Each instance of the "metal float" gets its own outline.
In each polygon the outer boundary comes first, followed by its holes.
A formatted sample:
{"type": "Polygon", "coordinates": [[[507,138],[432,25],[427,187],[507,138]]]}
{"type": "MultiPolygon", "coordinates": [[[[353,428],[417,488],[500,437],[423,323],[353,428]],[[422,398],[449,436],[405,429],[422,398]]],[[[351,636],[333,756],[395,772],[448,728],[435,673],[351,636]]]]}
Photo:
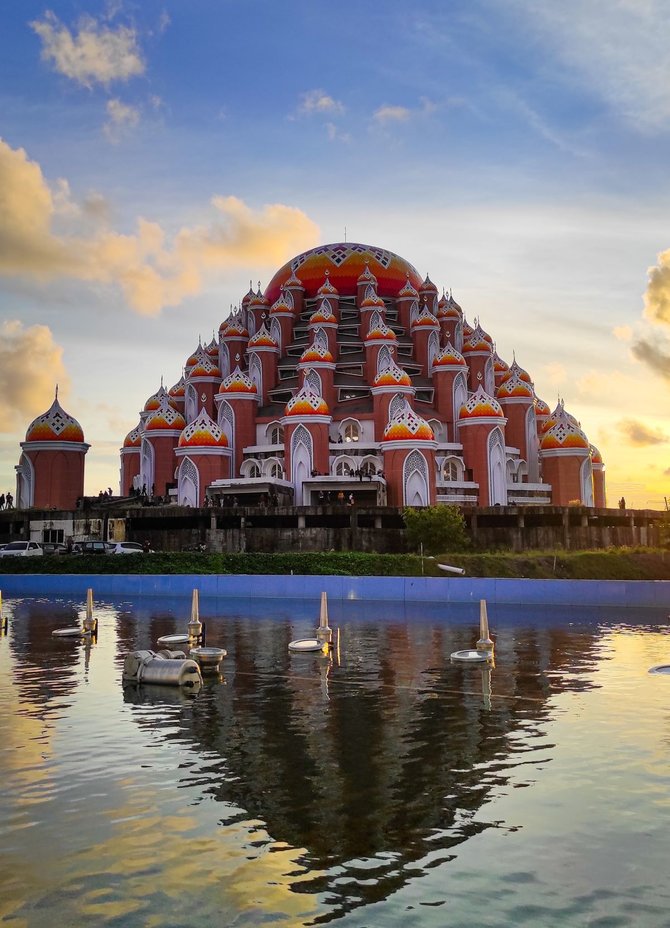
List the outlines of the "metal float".
{"type": "Polygon", "coordinates": [[[455,661],[476,663],[493,661],[494,644],[490,637],[487,612],[486,601],[482,599],[480,602],[480,636],[476,644],[476,648],[457,651],[451,654],[451,659],[455,661]]]}
{"type": "Polygon", "coordinates": [[[123,670],[123,682],[127,683],[169,685],[174,686],[199,686],[202,682],[202,678],[198,664],[194,660],[187,658],[181,659],[165,658],[150,650],[138,650],[125,655],[123,670]]]}
{"type": "Polygon", "coordinates": [[[321,592],[321,600],[319,625],[316,631],[315,637],[298,639],[290,642],[288,646],[289,650],[295,652],[319,652],[328,653],[332,644],[333,633],[328,623],[327,596],[326,592],[321,592]]]}
{"type": "Polygon", "coordinates": [[[86,611],[82,626],[70,626],[52,630],[52,637],[71,638],[76,638],[89,637],[93,639],[97,636],[98,623],[93,614],[93,589],[88,587],[87,594],[86,611]]]}
{"type": "Polygon", "coordinates": [[[190,649],[190,657],[196,661],[202,674],[218,674],[221,661],[227,654],[227,650],[216,647],[211,647],[200,646],[190,649]]]}
{"type": "Polygon", "coordinates": [[[193,645],[199,642],[204,645],[205,641],[205,623],[201,622],[199,618],[199,593],[197,589],[193,589],[192,596],[191,617],[187,627],[187,633],[179,633],[162,636],[158,638],[157,643],[160,647],[170,649],[178,645],[193,645]]]}

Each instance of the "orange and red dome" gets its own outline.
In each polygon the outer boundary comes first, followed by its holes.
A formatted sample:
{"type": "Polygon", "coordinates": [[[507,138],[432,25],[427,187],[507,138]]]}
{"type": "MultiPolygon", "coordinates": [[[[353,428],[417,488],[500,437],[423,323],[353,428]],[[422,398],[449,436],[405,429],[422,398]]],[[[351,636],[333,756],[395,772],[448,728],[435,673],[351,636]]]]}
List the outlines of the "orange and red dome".
{"type": "MultiPolygon", "coordinates": [[[[393,253],[375,246],[353,243],[335,243],[317,247],[297,256],[276,272],[265,291],[266,296],[272,303],[279,295],[281,286],[287,283],[292,273],[297,274],[308,298],[316,296],[328,270],[330,283],[343,295],[355,295],[360,276],[365,274],[365,266],[368,265],[371,277],[376,278],[380,295],[395,298],[409,280],[417,290],[422,286],[422,280],[416,269],[404,259],[393,253]]],[[[361,282],[368,282],[365,276],[361,282]]]]}
{"type": "Polygon", "coordinates": [[[141,444],[142,425],[140,423],[128,433],[124,439],[123,444],[124,448],[139,448],[141,444]]]}
{"type": "Polygon", "coordinates": [[[241,370],[239,366],[223,380],[218,391],[219,394],[238,394],[257,395],[258,391],[256,385],[246,373],[241,370]]]}
{"type": "Polygon", "coordinates": [[[179,438],[178,444],[179,448],[188,447],[228,447],[228,439],[221,429],[211,418],[203,408],[196,418],[184,428],[179,438]]]}
{"type": "Polygon", "coordinates": [[[455,349],[449,342],[434,359],[432,363],[433,369],[466,368],[467,364],[462,354],[455,349]]]}
{"type": "Polygon", "coordinates": [[[182,431],[186,424],[184,417],[171,405],[167,402],[163,402],[161,406],[148,417],[144,425],[145,432],[160,430],[182,431]]]}
{"type": "Polygon", "coordinates": [[[285,408],[285,415],[297,417],[319,415],[330,415],[328,406],[324,399],[310,390],[306,381],[303,386],[288,402],[285,408]]]}
{"type": "Polygon", "coordinates": [[[84,441],[83,431],[78,421],[63,410],[58,401],[57,392],[53,402],[47,411],[33,420],[26,431],[25,442],[50,441],[75,442],[80,443],[84,441]]]}
{"type": "Polygon", "coordinates": [[[504,414],[502,408],[495,398],[486,393],[481,385],[480,385],[477,391],[469,396],[466,402],[460,407],[459,414],[459,420],[472,420],[482,418],[504,418],[504,414]]]}
{"type": "Polygon", "coordinates": [[[401,410],[388,422],[381,441],[387,442],[396,441],[434,441],[434,434],[430,425],[413,410],[406,400],[401,410]]]}

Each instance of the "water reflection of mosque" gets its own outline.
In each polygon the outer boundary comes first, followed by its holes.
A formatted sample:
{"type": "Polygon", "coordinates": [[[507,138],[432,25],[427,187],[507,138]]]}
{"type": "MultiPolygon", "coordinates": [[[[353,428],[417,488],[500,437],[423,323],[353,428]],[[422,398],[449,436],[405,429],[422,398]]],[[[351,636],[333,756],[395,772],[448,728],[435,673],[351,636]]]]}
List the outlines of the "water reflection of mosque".
{"type": "MultiPolygon", "coordinates": [[[[177,738],[208,757],[198,775],[204,792],[226,806],[222,825],[260,819],[275,842],[304,850],[299,859],[315,878],[294,884],[295,891],[325,893],[332,915],[385,898],[428,867],[450,859],[459,843],[490,827],[515,828],[486,814],[484,807],[503,791],[531,783],[539,762],[550,760],[552,746],[544,741],[545,725],[552,712],[550,695],[587,686],[580,672],[595,664],[596,635],[593,628],[531,627],[498,629],[496,669],[450,664],[450,652],[472,645],[473,626],[386,623],[344,625],[342,661],[289,656],[290,623],[264,623],[261,634],[256,620],[225,620],[225,685],[207,684],[194,700],[174,692],[127,690],[126,700],[155,704],[155,712],[137,714],[137,724],[174,731],[174,712],[161,712],[164,702],[184,701],[177,738]]],[[[170,631],[162,617],[156,617],[151,633],[170,631]]]]}

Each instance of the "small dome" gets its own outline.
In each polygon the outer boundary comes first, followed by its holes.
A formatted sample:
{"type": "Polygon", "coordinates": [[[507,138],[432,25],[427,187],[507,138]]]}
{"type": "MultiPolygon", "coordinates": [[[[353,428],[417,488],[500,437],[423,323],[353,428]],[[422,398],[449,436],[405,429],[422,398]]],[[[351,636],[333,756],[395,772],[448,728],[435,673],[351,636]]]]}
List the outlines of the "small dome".
{"type": "Polygon", "coordinates": [[[324,323],[332,324],[337,322],[336,317],[332,311],[332,307],[329,301],[325,299],[317,310],[310,316],[309,325],[324,323]]]}
{"type": "Polygon", "coordinates": [[[437,319],[429,309],[426,303],[424,304],[419,316],[415,318],[411,325],[412,330],[420,328],[440,328],[437,319]]]}
{"type": "Polygon", "coordinates": [[[602,465],[603,463],[602,457],[600,452],[594,445],[590,445],[591,459],[592,464],[602,465]]]}
{"type": "Polygon", "coordinates": [[[469,336],[464,342],[463,347],[463,354],[474,352],[492,352],[490,338],[477,323],[475,328],[469,336]]]}
{"type": "MultiPolygon", "coordinates": [[[[203,348],[200,342],[195,350],[187,359],[184,366],[188,369],[194,365],[198,359],[198,351],[203,348]]],[[[227,326],[230,320],[229,319],[226,323],[222,323],[222,327],[227,326]]]]}
{"type": "Polygon", "coordinates": [[[243,339],[249,337],[249,333],[242,321],[240,317],[237,316],[232,319],[221,333],[221,337],[224,339],[230,338],[243,339]]]}
{"type": "Polygon", "coordinates": [[[250,339],[248,343],[248,349],[263,347],[278,349],[277,343],[266,327],[265,322],[263,323],[257,332],[250,339]]]}
{"type": "Polygon", "coordinates": [[[204,348],[206,352],[210,357],[218,359],[219,351],[219,347],[218,342],[213,335],[212,341],[204,348]]]}
{"type": "Polygon", "coordinates": [[[364,339],[365,342],[376,340],[381,340],[393,342],[397,342],[397,337],[393,330],[389,328],[379,314],[373,314],[378,318],[373,318],[370,328],[364,339]]]}
{"type": "Polygon", "coordinates": [[[334,359],[326,344],[319,343],[314,343],[307,346],[301,355],[299,363],[303,364],[311,362],[324,363],[332,363],[334,359]]]}
{"type": "Polygon", "coordinates": [[[285,415],[298,417],[316,415],[329,415],[329,409],[324,399],[311,391],[306,380],[302,387],[288,402],[285,408],[285,415]]]}
{"type": "Polygon", "coordinates": [[[545,401],[535,395],[535,407],[536,419],[545,419],[550,416],[551,412],[549,405],[545,401]]]}
{"type": "Polygon", "coordinates": [[[474,330],[470,325],[465,318],[462,319],[463,325],[462,335],[464,341],[468,339],[472,334],[474,330]]]}
{"type": "Polygon", "coordinates": [[[332,283],[329,278],[329,272],[330,271],[326,270],[325,275],[325,279],[323,283],[317,292],[317,296],[334,296],[338,295],[338,291],[332,283]]]}
{"type": "Polygon", "coordinates": [[[269,301],[264,295],[260,288],[260,281],[259,283],[258,290],[256,294],[252,296],[249,302],[249,309],[256,309],[268,306],[269,305],[269,301]]]}
{"type": "Polygon", "coordinates": [[[203,378],[221,378],[221,373],[218,364],[207,352],[204,348],[200,347],[195,355],[195,362],[188,371],[187,376],[187,381],[203,378]]]}
{"type": "Polygon", "coordinates": [[[449,342],[435,358],[432,364],[433,368],[464,368],[468,366],[462,354],[457,351],[449,342]]]}
{"type": "Polygon", "coordinates": [[[416,288],[412,284],[408,274],[406,282],[403,286],[398,293],[398,298],[409,298],[413,299],[418,300],[419,294],[416,288]]]}
{"type": "Polygon", "coordinates": [[[443,293],[438,302],[438,310],[442,310],[446,309],[449,305],[449,300],[445,293],[443,288],[443,293]]]}
{"type": "Polygon", "coordinates": [[[283,289],[279,297],[272,305],[270,310],[270,314],[273,315],[293,312],[293,306],[288,303],[284,290],[283,289]]]}
{"type": "Polygon", "coordinates": [[[514,376],[518,376],[522,380],[532,385],[532,380],[528,372],[519,366],[515,358],[502,382],[514,376]]]}
{"type": "Polygon", "coordinates": [[[460,407],[459,414],[459,419],[466,419],[488,418],[493,417],[500,418],[504,418],[504,414],[502,408],[496,399],[487,394],[480,384],[477,391],[469,396],[467,401],[460,407]]]}
{"type": "Polygon", "coordinates": [[[291,274],[285,281],[283,286],[287,289],[299,289],[303,290],[305,289],[300,278],[296,274],[295,270],[291,270],[291,274]]]}
{"type": "Polygon", "coordinates": [[[203,408],[195,419],[185,427],[180,436],[178,443],[178,447],[228,447],[228,441],[221,429],[210,417],[203,408]]]}
{"type": "Polygon", "coordinates": [[[178,382],[172,386],[168,392],[169,397],[173,399],[179,399],[184,397],[185,393],[185,380],[183,375],[178,382]]]}
{"type": "Polygon", "coordinates": [[[257,395],[257,389],[256,385],[245,372],[241,371],[239,366],[223,380],[218,391],[219,394],[250,394],[257,395]]]}
{"type": "Polygon", "coordinates": [[[406,400],[401,410],[388,422],[381,441],[433,441],[435,436],[429,424],[415,412],[406,400]]]}
{"type": "Polygon", "coordinates": [[[138,425],[129,432],[124,439],[123,444],[123,448],[138,448],[141,446],[142,424],[138,422],[138,425]]]}
{"type": "Polygon", "coordinates": [[[166,401],[148,417],[144,425],[145,432],[149,432],[157,430],[169,430],[180,431],[185,427],[186,423],[184,417],[171,405],[166,401]]]}
{"type": "Polygon", "coordinates": [[[250,300],[256,295],[253,290],[252,281],[250,281],[250,286],[249,290],[242,300],[241,305],[245,307],[249,304],[250,300]]]}
{"type": "Polygon", "coordinates": [[[370,269],[368,262],[366,260],[365,266],[358,278],[357,281],[358,284],[370,284],[377,285],[377,279],[370,269]]]}
{"type": "Polygon", "coordinates": [[[556,423],[544,431],[540,443],[540,450],[544,451],[564,448],[569,449],[589,449],[589,442],[583,431],[569,419],[566,413],[556,423]]]}
{"type": "Polygon", "coordinates": [[[558,423],[565,420],[580,429],[580,424],[576,418],[565,410],[563,399],[559,401],[556,407],[548,416],[544,421],[542,425],[542,430],[547,431],[558,423]]]}
{"type": "Polygon", "coordinates": [[[383,309],[385,306],[383,299],[374,292],[370,294],[366,294],[365,298],[360,302],[361,309],[366,308],[383,309]]]}
{"type": "Polygon", "coordinates": [[[506,375],[510,368],[510,367],[498,354],[494,349],[493,360],[494,374],[500,377],[506,375]]]}
{"type": "Polygon", "coordinates": [[[534,393],[532,385],[520,378],[518,372],[514,372],[510,377],[505,378],[498,388],[497,393],[497,398],[502,399],[512,397],[526,397],[530,399],[534,399],[534,393]]]}
{"type": "Polygon", "coordinates": [[[156,393],[149,397],[146,402],[143,409],[144,412],[151,412],[159,409],[163,402],[171,402],[171,398],[165,389],[162,383],[156,393]]]}
{"type": "Polygon", "coordinates": [[[390,365],[378,373],[374,380],[373,386],[377,387],[384,386],[412,386],[410,377],[403,369],[399,367],[394,360],[390,365]]]}
{"type": "Polygon", "coordinates": [[[57,390],[55,397],[50,408],[44,413],[33,420],[26,431],[25,442],[40,441],[84,442],[83,431],[78,421],[63,410],[58,401],[57,390]]]}
{"type": "Polygon", "coordinates": [[[420,289],[420,293],[424,293],[428,292],[436,294],[438,293],[438,288],[432,281],[427,273],[425,280],[424,280],[420,289]]]}

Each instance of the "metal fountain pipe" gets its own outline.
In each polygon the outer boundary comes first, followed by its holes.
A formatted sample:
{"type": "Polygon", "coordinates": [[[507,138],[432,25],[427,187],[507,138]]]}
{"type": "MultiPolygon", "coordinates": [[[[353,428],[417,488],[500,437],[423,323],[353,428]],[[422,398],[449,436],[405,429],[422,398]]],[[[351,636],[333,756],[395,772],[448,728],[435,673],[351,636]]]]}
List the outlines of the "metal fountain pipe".
{"type": "Polygon", "coordinates": [[[480,637],[476,644],[476,648],[479,650],[492,650],[494,646],[493,642],[490,637],[486,602],[483,598],[480,602],[480,637]]]}
{"type": "Polygon", "coordinates": [[[332,630],[329,626],[328,621],[327,594],[324,590],[321,595],[319,626],[316,631],[316,640],[323,645],[330,645],[332,642],[332,630]]]}
{"type": "Polygon", "coordinates": [[[199,618],[199,592],[197,588],[193,589],[192,597],[191,618],[188,624],[188,630],[189,638],[197,641],[202,636],[202,624],[199,618]]]}
{"type": "Polygon", "coordinates": [[[93,634],[97,631],[97,622],[93,615],[93,592],[92,588],[88,588],[87,592],[86,611],[85,618],[82,624],[84,631],[93,634]]]}

